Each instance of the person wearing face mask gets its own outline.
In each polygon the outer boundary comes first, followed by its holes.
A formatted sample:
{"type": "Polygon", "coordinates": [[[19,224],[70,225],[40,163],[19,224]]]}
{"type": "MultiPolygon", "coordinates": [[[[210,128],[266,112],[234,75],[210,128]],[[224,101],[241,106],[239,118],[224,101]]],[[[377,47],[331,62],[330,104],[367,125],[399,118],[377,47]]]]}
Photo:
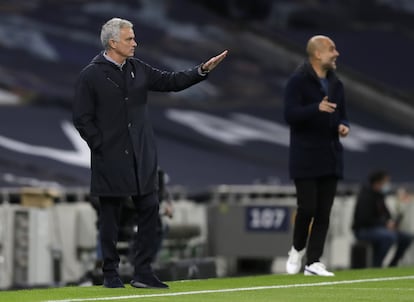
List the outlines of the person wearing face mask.
{"type": "Polygon", "coordinates": [[[358,240],[371,242],[373,246],[373,267],[382,267],[384,259],[391,247],[396,243],[397,249],[389,265],[390,266],[396,266],[408,248],[414,236],[399,230],[399,223],[402,217],[401,216],[393,218],[385,202],[385,198],[391,191],[390,175],[385,171],[375,171],[369,176],[368,183],[362,187],[357,197],[357,201],[354,213],[354,218],[352,228],[354,232],[355,236],[358,240]]]}

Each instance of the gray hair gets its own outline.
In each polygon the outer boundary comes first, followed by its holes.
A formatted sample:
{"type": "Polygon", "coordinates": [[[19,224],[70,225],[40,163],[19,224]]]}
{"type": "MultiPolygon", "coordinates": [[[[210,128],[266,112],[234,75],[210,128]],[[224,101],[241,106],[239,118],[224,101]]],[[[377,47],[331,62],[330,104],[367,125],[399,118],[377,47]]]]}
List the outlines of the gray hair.
{"type": "Polygon", "coordinates": [[[119,41],[120,37],[120,30],[123,28],[132,28],[133,24],[129,21],[124,19],[118,18],[112,18],[103,25],[102,27],[100,36],[101,42],[105,50],[109,49],[109,41],[112,40],[119,41]]]}

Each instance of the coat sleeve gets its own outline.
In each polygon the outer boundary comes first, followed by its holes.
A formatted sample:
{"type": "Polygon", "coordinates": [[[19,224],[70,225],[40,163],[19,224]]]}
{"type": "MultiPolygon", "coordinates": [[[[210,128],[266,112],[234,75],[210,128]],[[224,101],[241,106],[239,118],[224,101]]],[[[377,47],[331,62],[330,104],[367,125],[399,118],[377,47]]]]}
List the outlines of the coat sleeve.
{"type": "Polygon", "coordinates": [[[95,104],[94,91],[90,82],[88,78],[88,73],[86,68],[84,71],[82,71],[77,81],[75,89],[75,93],[73,109],[73,122],[76,128],[79,132],[82,138],[86,141],[92,151],[98,149],[102,142],[102,137],[100,132],[95,123],[95,104]]]}
{"type": "Polygon", "coordinates": [[[149,65],[145,63],[142,63],[144,67],[147,77],[148,85],[148,89],[154,91],[180,91],[189,87],[207,78],[207,75],[204,76],[199,74],[198,71],[199,66],[187,70],[176,72],[162,71],[149,65]]]}
{"type": "Polygon", "coordinates": [[[296,77],[292,77],[288,82],[285,90],[284,101],[284,117],[288,124],[293,125],[306,121],[310,119],[319,113],[319,103],[314,103],[307,105],[302,105],[301,95],[300,91],[301,89],[300,80],[296,77]]]}
{"type": "Polygon", "coordinates": [[[342,98],[341,105],[339,109],[340,119],[340,124],[347,125],[345,126],[350,127],[350,124],[347,115],[346,105],[344,89],[342,84],[341,83],[340,89],[342,90],[341,92],[342,98]]]}

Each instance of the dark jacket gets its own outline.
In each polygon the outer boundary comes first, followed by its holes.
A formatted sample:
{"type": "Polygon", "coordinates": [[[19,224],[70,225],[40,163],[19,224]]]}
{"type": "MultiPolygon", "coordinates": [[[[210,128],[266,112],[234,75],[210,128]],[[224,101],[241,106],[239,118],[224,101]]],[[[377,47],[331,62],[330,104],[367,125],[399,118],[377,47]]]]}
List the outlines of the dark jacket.
{"type": "Polygon", "coordinates": [[[91,150],[91,194],[101,196],[126,196],[150,193],[157,189],[157,155],[152,126],[147,111],[147,91],[177,91],[182,90],[206,78],[198,74],[198,66],[190,70],[179,72],[167,72],[158,70],[135,58],[129,58],[121,70],[114,64],[105,59],[102,53],[93,59],[91,63],[82,70],[76,84],[73,114],[73,121],[81,136],[88,144],[91,150]]]}
{"type": "Polygon", "coordinates": [[[319,104],[326,95],[318,77],[309,62],[305,62],[290,78],[285,89],[284,108],[285,119],[290,126],[290,136],[289,169],[291,178],[311,178],[323,176],[336,176],[341,179],[343,172],[343,148],[339,140],[338,127],[341,123],[349,126],[346,113],[343,83],[338,79],[333,71],[328,72],[327,77],[329,84],[328,98],[330,102],[336,103],[337,107],[334,113],[319,112],[319,104]]]}
{"type": "Polygon", "coordinates": [[[379,227],[380,226],[385,227],[388,221],[391,217],[390,213],[385,203],[385,196],[381,192],[377,192],[373,190],[368,186],[363,186],[358,195],[356,204],[354,212],[354,218],[352,227],[354,231],[365,228],[379,227]]]}

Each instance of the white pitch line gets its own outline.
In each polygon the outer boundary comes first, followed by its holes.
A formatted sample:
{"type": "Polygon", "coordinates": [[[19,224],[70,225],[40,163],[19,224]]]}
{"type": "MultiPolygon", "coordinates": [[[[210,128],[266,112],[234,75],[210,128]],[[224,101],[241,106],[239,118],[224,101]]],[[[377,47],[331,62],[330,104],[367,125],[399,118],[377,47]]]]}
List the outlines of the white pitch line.
{"type": "Polygon", "coordinates": [[[325,282],[311,283],[299,284],[279,285],[269,286],[263,286],[240,288],[219,289],[215,290],[207,290],[193,291],[183,292],[167,293],[153,294],[135,295],[121,296],[111,297],[89,298],[77,298],[73,299],[53,300],[48,300],[43,302],[73,302],[96,301],[103,301],[135,299],[143,298],[162,297],[176,296],[193,295],[216,293],[238,292],[243,291],[254,291],[258,290],[279,289],[291,288],[306,287],[327,286],[332,285],[351,284],[360,283],[375,282],[388,281],[403,280],[414,279],[414,275],[410,276],[391,277],[381,278],[364,279],[350,280],[337,281],[325,282]]]}

